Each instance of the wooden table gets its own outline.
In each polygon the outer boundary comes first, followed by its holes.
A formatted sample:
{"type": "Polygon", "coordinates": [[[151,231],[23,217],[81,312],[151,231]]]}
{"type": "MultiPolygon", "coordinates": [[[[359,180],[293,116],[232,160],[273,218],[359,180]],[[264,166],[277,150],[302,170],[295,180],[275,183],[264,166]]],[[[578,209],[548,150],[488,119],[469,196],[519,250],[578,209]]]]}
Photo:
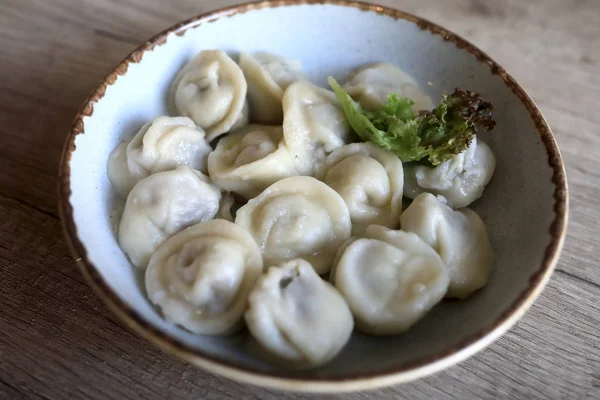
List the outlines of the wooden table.
{"type": "Polygon", "coordinates": [[[442,399],[447,398],[600,399],[600,249],[600,175],[598,164],[600,151],[600,1],[596,0],[518,0],[502,1],[464,0],[448,1],[386,0],[379,3],[400,8],[441,24],[472,41],[511,71],[539,104],[553,128],[566,163],[571,197],[569,232],[562,256],[550,283],[531,310],[512,330],[484,351],[457,366],[417,382],[373,392],[324,396],[284,393],[239,384],[205,372],[165,354],[123,326],[101,303],[83,280],[67,250],[57,213],[56,176],[63,142],[77,108],[96,83],[134,47],[152,35],[181,20],[236,1],[200,0],[172,0],[170,5],[158,0],[0,0],[0,321],[0,399],[165,399],[169,398],[220,399],[368,399],[442,399]]]}

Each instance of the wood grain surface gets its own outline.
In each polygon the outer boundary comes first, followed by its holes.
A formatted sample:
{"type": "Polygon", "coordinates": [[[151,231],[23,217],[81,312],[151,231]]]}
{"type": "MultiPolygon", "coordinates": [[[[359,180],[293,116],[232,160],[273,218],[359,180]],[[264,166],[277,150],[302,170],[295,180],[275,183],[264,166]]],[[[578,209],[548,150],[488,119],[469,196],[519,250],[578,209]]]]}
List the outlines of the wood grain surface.
{"type": "Polygon", "coordinates": [[[555,274],[536,304],[512,330],[484,351],[457,366],[413,383],[370,392],[335,395],[314,395],[285,393],[239,384],[200,370],[159,350],[123,326],[92,293],[70,258],[57,215],[56,178],[60,154],[67,130],[80,104],[101,78],[134,47],[152,35],[181,20],[237,1],[199,0],[83,0],[0,0],[0,231],[0,399],[354,399],[498,399],[600,399],[600,263],[596,248],[600,249],[600,175],[597,161],[600,155],[600,0],[514,0],[496,1],[472,0],[386,0],[378,3],[396,7],[437,22],[472,41],[508,69],[520,81],[538,103],[553,128],[566,163],[570,189],[571,211],[568,238],[555,274]]]}

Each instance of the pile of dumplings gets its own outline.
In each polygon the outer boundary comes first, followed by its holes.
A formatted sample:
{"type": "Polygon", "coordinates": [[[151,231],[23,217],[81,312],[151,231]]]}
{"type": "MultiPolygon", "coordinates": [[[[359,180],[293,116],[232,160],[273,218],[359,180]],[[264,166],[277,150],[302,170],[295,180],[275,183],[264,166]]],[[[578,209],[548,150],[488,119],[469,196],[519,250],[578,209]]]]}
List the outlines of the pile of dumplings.
{"type": "MultiPolygon", "coordinates": [[[[495,169],[495,159],[488,145],[474,139],[468,149],[435,168],[416,164],[403,164],[394,154],[371,143],[352,143],[354,137],[334,93],[304,79],[301,64],[269,53],[241,54],[238,63],[221,50],[202,50],[178,72],[167,99],[172,116],[161,116],[143,126],[131,140],[121,143],[109,156],[107,172],[115,191],[126,200],[117,235],[120,246],[135,267],[145,271],[145,287],[149,300],[158,308],[166,320],[199,335],[223,335],[237,332],[245,326],[266,351],[297,366],[321,366],[336,356],[347,343],[354,328],[372,335],[395,335],[406,331],[445,297],[464,298],[487,284],[492,266],[492,250],[483,222],[477,214],[466,207],[481,196],[495,169]],[[402,211],[403,196],[415,199],[407,209],[402,211]]],[[[378,62],[355,71],[347,79],[344,88],[368,110],[382,106],[392,91],[415,100],[415,110],[434,107],[413,78],[392,64],[378,62]]]]}

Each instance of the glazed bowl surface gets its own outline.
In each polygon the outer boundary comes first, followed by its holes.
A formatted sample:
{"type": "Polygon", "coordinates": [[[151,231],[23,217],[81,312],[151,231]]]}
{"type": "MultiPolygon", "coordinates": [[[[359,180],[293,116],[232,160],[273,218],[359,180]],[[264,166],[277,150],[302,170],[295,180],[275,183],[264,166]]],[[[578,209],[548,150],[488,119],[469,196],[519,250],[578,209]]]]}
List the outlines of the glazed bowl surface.
{"type": "Polygon", "coordinates": [[[448,367],[479,351],[509,329],[522,316],[542,290],[557,262],[566,230],[568,201],[566,180],[562,160],[554,138],[541,113],[519,84],[500,66],[468,42],[438,26],[403,12],[359,2],[329,0],[260,2],[220,10],[185,21],[152,38],[133,52],[100,83],[80,109],[67,139],[60,170],[60,208],[66,235],[82,273],[106,304],[133,329],[162,348],[205,369],[244,382],[289,390],[318,391],[343,391],[368,389],[412,380],[448,367]],[[166,323],[147,300],[139,277],[118,245],[114,231],[120,205],[107,176],[106,164],[108,156],[121,140],[132,136],[145,122],[167,113],[167,89],[181,66],[201,49],[223,49],[234,57],[241,51],[267,51],[301,61],[310,80],[324,87],[329,74],[340,79],[356,67],[376,61],[391,62],[410,72],[433,99],[457,87],[478,92],[493,103],[497,129],[482,136],[496,155],[497,166],[494,177],[481,198],[472,205],[485,222],[495,254],[494,269],[488,286],[464,301],[444,301],[405,334],[387,337],[376,337],[355,333],[340,355],[324,367],[310,370],[295,370],[270,362],[247,332],[225,337],[198,336],[166,323]]]}

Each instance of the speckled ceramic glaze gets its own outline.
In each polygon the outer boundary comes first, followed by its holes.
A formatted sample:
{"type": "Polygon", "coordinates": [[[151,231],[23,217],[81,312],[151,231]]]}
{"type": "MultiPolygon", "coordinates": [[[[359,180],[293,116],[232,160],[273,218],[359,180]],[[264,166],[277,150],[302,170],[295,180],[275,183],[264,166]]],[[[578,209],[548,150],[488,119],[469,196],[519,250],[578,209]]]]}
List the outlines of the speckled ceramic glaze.
{"type": "Polygon", "coordinates": [[[465,359],[498,338],[526,311],[547,282],[559,255],[565,233],[567,216],[567,187],[561,158],[553,136],[538,109],[512,77],[475,47],[440,27],[401,12],[359,2],[326,1],[280,1],[239,6],[198,17],[165,31],[138,48],[105,79],[82,106],[67,140],[60,171],[61,211],[68,240],[85,277],[110,308],[139,333],[165,349],[205,369],[240,381],[291,390],[334,391],[367,389],[411,380],[434,372],[465,359]],[[374,337],[355,333],[341,354],[323,368],[299,371],[269,362],[246,332],[229,337],[199,337],[167,324],[147,300],[132,267],[116,242],[111,216],[116,198],[105,171],[108,155],[120,140],[136,132],[144,123],[166,112],[167,88],[181,66],[199,50],[221,48],[235,55],[240,51],[264,50],[302,61],[309,78],[323,86],[328,75],[342,78],[347,72],[368,62],[387,61],[397,64],[413,75],[434,99],[456,87],[478,91],[494,104],[497,130],[483,136],[497,157],[496,173],[482,198],[472,205],[486,223],[495,252],[495,267],[488,286],[465,301],[443,302],[405,334],[391,337],[374,337]]]}

